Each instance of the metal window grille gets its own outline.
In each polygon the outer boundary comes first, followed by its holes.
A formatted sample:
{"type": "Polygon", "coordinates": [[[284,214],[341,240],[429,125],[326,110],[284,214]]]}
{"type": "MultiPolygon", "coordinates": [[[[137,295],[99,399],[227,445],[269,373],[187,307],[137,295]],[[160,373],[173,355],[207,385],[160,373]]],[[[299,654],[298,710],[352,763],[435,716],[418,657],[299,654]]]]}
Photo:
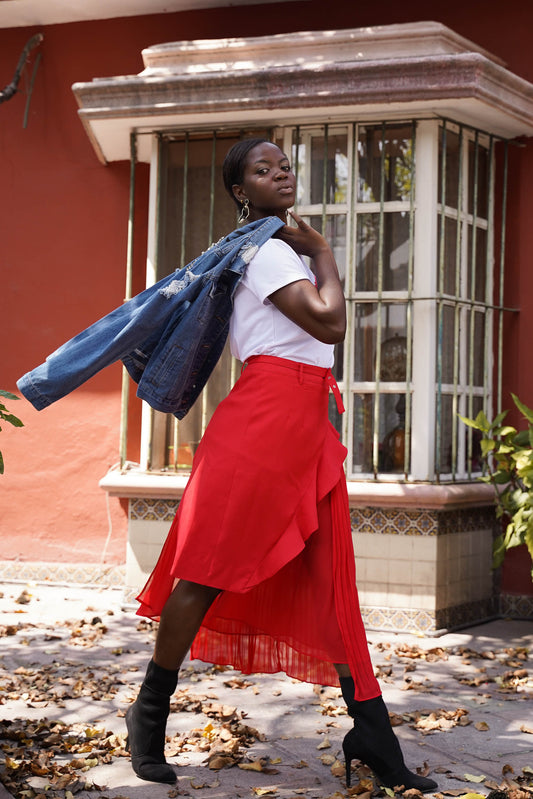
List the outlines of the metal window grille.
{"type": "MultiPolygon", "coordinates": [[[[158,134],[156,227],[154,281],[187,262],[236,225],[236,213],[222,187],[221,164],[230,145],[244,135],[262,135],[275,141],[290,155],[297,178],[297,212],[330,241],[343,279],[348,309],[348,327],[345,341],[336,347],[335,377],[344,396],[346,412],[342,418],[331,401],[331,418],[348,449],[347,474],[350,479],[411,480],[468,480],[478,469],[476,440],[458,420],[458,413],[473,415],[482,407],[490,414],[495,368],[497,393],[501,391],[506,148],[503,154],[500,249],[495,256],[495,138],[444,120],[401,122],[319,124],[249,131],[182,132],[158,134]],[[426,448],[432,458],[421,457],[420,448],[426,448]]],[[[188,470],[197,444],[214,410],[237,377],[237,365],[226,350],[198,402],[183,421],[150,410],[147,468],[153,470],[188,470]]],[[[125,422],[120,440],[125,449],[125,422]]],[[[130,235],[134,210],[130,206],[130,235]]]]}

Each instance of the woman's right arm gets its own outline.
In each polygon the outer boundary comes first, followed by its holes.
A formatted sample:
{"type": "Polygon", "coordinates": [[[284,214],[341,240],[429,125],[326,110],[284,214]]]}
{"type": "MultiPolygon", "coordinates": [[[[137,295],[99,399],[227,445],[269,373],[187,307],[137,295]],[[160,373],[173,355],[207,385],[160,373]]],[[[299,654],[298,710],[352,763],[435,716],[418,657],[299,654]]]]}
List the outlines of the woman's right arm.
{"type": "Polygon", "coordinates": [[[285,226],[276,236],[288,244],[299,254],[309,256],[312,262],[311,267],[316,277],[316,287],[308,280],[295,281],[281,288],[269,295],[269,300],[286,316],[315,338],[325,343],[334,344],[343,340],[346,328],[346,311],[345,300],[337,266],[332,251],[325,239],[298,216],[291,213],[297,224],[297,228],[285,226]]]}

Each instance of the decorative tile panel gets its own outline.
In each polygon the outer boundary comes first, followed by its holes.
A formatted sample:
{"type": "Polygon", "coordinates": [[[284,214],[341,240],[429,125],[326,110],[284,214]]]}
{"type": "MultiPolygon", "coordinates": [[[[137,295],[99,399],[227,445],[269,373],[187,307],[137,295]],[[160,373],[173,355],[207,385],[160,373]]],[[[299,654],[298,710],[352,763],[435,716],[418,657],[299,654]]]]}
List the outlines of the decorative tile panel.
{"type": "MultiPolygon", "coordinates": [[[[384,607],[362,607],[361,611],[366,630],[390,630],[396,632],[422,633],[426,635],[437,635],[491,618],[498,615],[498,597],[492,597],[478,601],[459,605],[435,611],[412,609],[399,609],[384,607]]],[[[516,614],[505,614],[517,618],[516,614]]]]}
{"type": "Polygon", "coordinates": [[[413,510],[369,507],[363,508],[352,508],[350,512],[353,532],[363,533],[419,536],[446,535],[458,532],[464,532],[482,530],[493,530],[496,522],[495,511],[492,506],[451,510],[413,510]]]}
{"type": "Polygon", "coordinates": [[[149,521],[165,521],[172,522],[179,504],[179,500],[172,500],[143,498],[141,499],[131,499],[129,502],[129,518],[133,519],[149,521]]]}
{"type": "Polygon", "coordinates": [[[502,616],[517,619],[528,619],[533,620],[533,596],[521,595],[514,595],[503,593],[500,596],[500,612],[502,616]]]}
{"type": "Polygon", "coordinates": [[[59,584],[73,584],[93,586],[123,587],[125,579],[125,566],[121,565],[80,564],[58,563],[41,563],[10,561],[0,561],[0,580],[8,582],[29,582],[59,584]]]}
{"type": "Polygon", "coordinates": [[[353,508],[350,512],[353,532],[379,534],[383,533],[401,535],[436,535],[438,531],[438,523],[435,512],[426,510],[384,509],[368,508],[353,508]]]}

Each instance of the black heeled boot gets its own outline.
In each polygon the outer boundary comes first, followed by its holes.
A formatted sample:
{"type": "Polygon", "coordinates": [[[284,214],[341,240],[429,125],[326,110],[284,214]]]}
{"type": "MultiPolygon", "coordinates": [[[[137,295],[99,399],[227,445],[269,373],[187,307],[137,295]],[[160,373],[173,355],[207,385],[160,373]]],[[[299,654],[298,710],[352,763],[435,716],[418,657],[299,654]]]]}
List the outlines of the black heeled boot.
{"type": "Polygon", "coordinates": [[[149,781],[172,784],[176,781],[176,774],[173,768],[167,764],[164,755],[165,736],[166,724],[170,707],[170,698],[177,686],[178,671],[164,669],[151,660],[148,665],[145,677],[136,700],[129,708],[125,716],[128,735],[125,745],[131,754],[132,767],[137,776],[149,781]]]}
{"type": "Polygon", "coordinates": [[[346,765],[346,779],[347,787],[351,786],[351,763],[353,759],[358,759],[372,769],[381,784],[389,788],[403,785],[406,789],[414,788],[422,792],[429,792],[437,789],[439,785],[433,780],[413,773],[406,767],[399,742],[391,726],[387,709],[381,696],[363,701],[354,701],[354,683],[352,678],[340,678],[342,693],[350,716],[354,719],[354,728],[349,731],[342,742],[346,765]]]}

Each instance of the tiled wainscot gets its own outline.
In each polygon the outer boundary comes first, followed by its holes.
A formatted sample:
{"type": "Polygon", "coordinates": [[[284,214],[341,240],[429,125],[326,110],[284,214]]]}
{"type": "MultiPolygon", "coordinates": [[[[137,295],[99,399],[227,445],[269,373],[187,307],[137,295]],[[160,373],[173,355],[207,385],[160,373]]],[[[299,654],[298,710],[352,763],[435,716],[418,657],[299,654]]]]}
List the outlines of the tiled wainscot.
{"type": "MultiPolygon", "coordinates": [[[[358,586],[363,617],[368,630],[416,631],[429,635],[471,624],[499,615],[498,574],[492,570],[492,544],[496,526],[492,489],[483,483],[447,486],[350,482],[349,487],[350,507],[358,586]]],[[[129,524],[124,603],[130,606],[154,566],[179,504],[187,477],[140,478],[136,489],[129,474],[127,491],[115,475],[111,484],[102,486],[115,495],[129,496],[129,524]]]]}

